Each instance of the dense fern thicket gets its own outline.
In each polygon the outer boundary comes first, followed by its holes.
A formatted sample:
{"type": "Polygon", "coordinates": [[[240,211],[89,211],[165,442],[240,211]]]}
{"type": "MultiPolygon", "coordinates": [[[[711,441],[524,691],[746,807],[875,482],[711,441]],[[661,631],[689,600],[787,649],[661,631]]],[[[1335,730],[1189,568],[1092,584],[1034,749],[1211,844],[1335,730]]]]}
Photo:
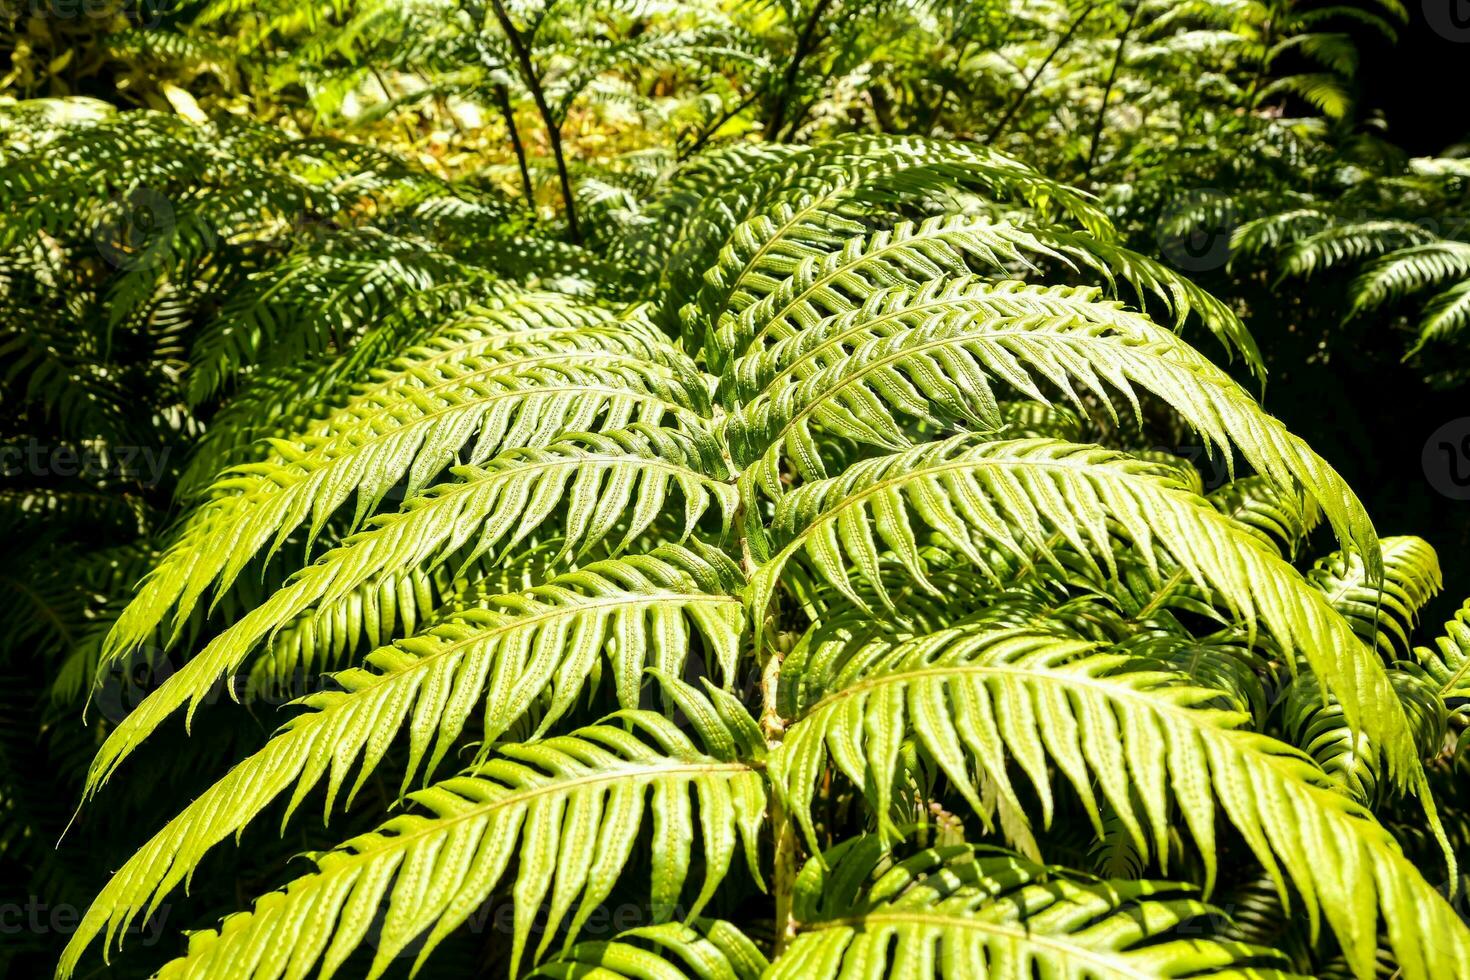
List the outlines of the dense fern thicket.
{"type": "Polygon", "coordinates": [[[1447,133],[1443,156],[1408,158],[1362,109],[1356,37],[1418,29],[1396,0],[1353,3],[520,0],[219,3],[0,10],[0,376],[6,566],[0,569],[0,965],[17,976],[1004,977],[1448,977],[1470,975],[1467,762],[1470,649],[1467,375],[1470,170],[1447,133]]]}

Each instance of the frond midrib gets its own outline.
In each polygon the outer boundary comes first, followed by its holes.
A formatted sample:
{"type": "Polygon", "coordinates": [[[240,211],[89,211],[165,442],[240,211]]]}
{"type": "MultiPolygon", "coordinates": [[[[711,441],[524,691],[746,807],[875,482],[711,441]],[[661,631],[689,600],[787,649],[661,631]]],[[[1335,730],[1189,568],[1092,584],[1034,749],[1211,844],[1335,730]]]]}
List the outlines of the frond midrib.
{"type": "MultiPolygon", "coordinates": [[[[1014,325],[1035,319],[1035,325],[1025,329],[1009,329],[971,333],[932,339],[894,352],[863,365],[856,371],[843,377],[836,385],[821,390],[815,398],[805,404],[787,420],[770,440],[770,448],[782,445],[787,435],[804,419],[835,398],[837,394],[862,380],[869,374],[932,349],[968,343],[983,343],[995,338],[1036,336],[1054,339],[1057,343],[1083,347],[1096,344],[1111,350],[1127,348],[1131,351],[1140,350],[1137,346],[1123,343],[1124,338],[1108,335],[1077,334],[1038,330],[1035,326],[1065,322],[1085,326],[1109,326],[1077,317],[1070,320],[1066,317],[1041,314],[1025,314],[1018,316],[1009,315],[998,318],[1014,325]]],[[[1163,354],[1144,350],[1148,356],[1196,373],[1196,380],[1203,380],[1197,365],[1169,358],[1163,354]]]]}
{"type": "MultiPolygon", "coordinates": [[[[442,828],[492,813],[503,807],[521,804],[537,798],[596,784],[620,781],[652,781],[662,776],[695,775],[702,773],[755,773],[756,767],[747,762],[690,761],[680,760],[671,764],[656,764],[650,763],[619,765],[612,770],[587,773],[571,778],[551,777],[546,783],[526,789],[517,789],[451,816],[433,816],[425,827],[407,833],[394,835],[390,840],[393,847],[439,834],[442,828]]],[[[326,853],[344,855],[347,861],[370,860],[378,856],[379,850],[348,852],[338,850],[326,853]]],[[[329,871],[319,871],[317,875],[333,874],[341,868],[335,868],[329,871]]],[[[456,778],[479,778],[470,773],[456,778]]]]}
{"type": "MultiPolygon", "coordinates": [[[[939,240],[977,228],[1016,231],[1015,227],[1003,222],[994,222],[982,217],[965,215],[968,225],[960,222],[942,223],[937,230],[925,234],[921,224],[905,222],[885,231],[892,236],[886,244],[874,250],[862,252],[850,262],[838,264],[824,274],[816,278],[803,290],[765,320],[760,330],[751,340],[750,346],[760,343],[771,333],[775,325],[783,321],[786,315],[821,287],[891,252],[900,252],[912,248],[916,241],[939,240]],[[911,231],[911,233],[899,238],[898,231],[911,231]],[[913,227],[906,230],[905,223],[913,227]]],[[[842,251],[824,254],[823,258],[833,255],[842,256],[842,251]]],[[[736,316],[746,316],[745,310],[736,316]]],[[[754,304],[750,309],[754,309],[760,304],[754,304]]]]}
{"type": "Polygon", "coordinates": [[[977,918],[929,913],[884,910],[860,915],[809,923],[796,922],[798,932],[814,933],[837,928],[847,928],[864,933],[869,922],[938,926],[942,928],[961,928],[1050,948],[1069,958],[1080,960],[1105,970],[1107,976],[1123,976],[1140,980],[1157,980],[1158,973],[1136,971],[1128,967],[1124,955],[1110,956],[1074,943],[1069,943],[1055,934],[1035,932],[977,918]]]}

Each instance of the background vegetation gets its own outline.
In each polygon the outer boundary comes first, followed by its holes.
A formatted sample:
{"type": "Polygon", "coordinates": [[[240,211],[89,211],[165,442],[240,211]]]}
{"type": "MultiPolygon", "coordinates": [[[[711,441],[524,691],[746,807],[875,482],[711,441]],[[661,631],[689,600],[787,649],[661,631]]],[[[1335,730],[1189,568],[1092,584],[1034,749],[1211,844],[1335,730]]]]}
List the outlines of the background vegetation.
{"type": "Polygon", "coordinates": [[[1462,874],[1470,833],[1462,757],[1470,631],[1470,133],[1448,105],[1425,125],[1404,104],[1457,101],[1380,68],[1470,44],[1451,7],[1380,1],[547,0],[183,4],[56,0],[0,5],[0,519],[10,555],[0,573],[0,964],[16,975],[185,975],[458,975],[771,976],[1048,974],[1470,976],[1462,874]]]}

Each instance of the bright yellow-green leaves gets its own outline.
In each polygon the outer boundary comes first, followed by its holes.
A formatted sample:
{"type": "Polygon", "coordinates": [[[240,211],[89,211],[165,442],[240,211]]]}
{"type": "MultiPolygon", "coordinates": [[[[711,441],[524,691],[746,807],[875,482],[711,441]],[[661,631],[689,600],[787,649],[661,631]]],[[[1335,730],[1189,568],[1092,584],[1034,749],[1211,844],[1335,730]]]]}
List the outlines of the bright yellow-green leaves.
{"type": "Polygon", "coordinates": [[[904,137],[853,137],[820,147],[721,153],[653,208],[660,254],[629,257],[661,290],[618,315],[591,300],[531,292],[408,334],[368,333],[317,417],[216,481],[114,630],[113,654],[191,623],[209,639],[109,735],[91,770],[94,792],[170,716],[243,667],[316,663],[315,648],[375,647],[160,831],[109,881],[66,950],[65,975],[98,935],[109,944],[277,799],[290,815],[320,792],[328,819],[376,772],[407,809],[315,859],[316,869],[194,939],[164,977],[293,977],[332,972],[371,940],[373,977],[418,939],[417,965],[492,895],[515,904],[512,964],[542,976],[832,978],[875,974],[1280,976],[1292,966],[1280,952],[1169,932],[1212,911],[1188,884],[1083,880],[968,843],[903,858],[898,823],[933,806],[963,818],[945,832],[993,836],[1035,856],[1057,814],[1073,812],[1168,875],[1173,827],[1213,885],[1227,826],[1316,935],[1324,922],[1357,973],[1371,973],[1381,934],[1408,980],[1470,973],[1470,934],[1367,808],[1381,792],[1419,792],[1466,658],[1444,643],[1412,692],[1373,649],[1402,653],[1416,611],[1439,583],[1433,554],[1406,538],[1381,547],[1361,504],[1334,470],[1180,336],[1102,292],[1123,281],[1183,319],[1194,315],[1256,366],[1254,345],[1231,309],[1161,266],[1116,244],[1101,212],[1083,196],[981,147],[904,137]],[[1212,455],[1256,472],[1205,498],[1199,474],[1172,455],[1079,444],[1165,412],[1212,455]],[[578,944],[577,928],[623,877],[636,841],[649,842],[652,877],[631,891],[654,912],[656,925],[578,944]],[[796,901],[772,964],[735,923],[698,917],[721,886],[796,901]],[[1260,734],[1262,686],[1295,672],[1289,707],[1314,752],[1260,734]],[[333,545],[257,602],[242,600],[246,570],[276,572],[318,535],[333,545]],[[1345,548],[1309,579],[1289,562],[1321,514],[1345,548]],[[827,848],[823,837],[875,825],[879,832],[827,848]],[[1058,269],[1100,286],[1032,283],[1058,269]],[[543,905],[551,917],[539,944],[529,924],[543,905]],[[793,883],[797,846],[812,860],[793,883]]]}

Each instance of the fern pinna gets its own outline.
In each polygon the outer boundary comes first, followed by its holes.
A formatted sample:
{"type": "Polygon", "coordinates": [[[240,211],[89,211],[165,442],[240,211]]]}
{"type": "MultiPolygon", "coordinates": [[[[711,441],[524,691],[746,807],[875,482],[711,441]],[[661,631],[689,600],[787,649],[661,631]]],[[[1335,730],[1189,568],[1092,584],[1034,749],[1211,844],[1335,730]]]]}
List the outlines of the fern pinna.
{"type": "Polygon", "coordinates": [[[655,227],[630,225],[607,295],[642,294],[633,304],[513,288],[379,343],[370,329],[346,357],[378,352],[370,372],[322,367],[272,440],[201,492],[106,641],[107,659],[150,645],[180,663],[107,737],[91,768],[89,794],[128,777],[162,729],[275,681],[330,671],[330,682],[295,702],[277,733],[186,806],[117,872],[82,920],[59,969],[73,976],[95,941],[110,947],[258,820],[298,825],[302,808],[375,821],[189,943],[161,976],[273,977],[428,970],[459,941],[510,975],[628,977],[1066,976],[1272,977],[1314,972],[1335,961],[1366,978],[1384,957],[1410,979],[1470,975],[1470,935],[1435,883],[1455,875],[1424,763],[1445,751],[1461,665],[1446,644],[1404,664],[1417,610],[1440,583],[1434,553],[1416,539],[1379,539],[1351,488],[1175,329],[1202,324],[1248,372],[1260,368],[1252,339],[1231,309],[1118,241],[1090,199],[975,144],[854,136],[801,149],[729,147],[698,157],[668,180],[655,227]],[[1103,448],[1163,415],[1178,421],[1237,478],[1209,495],[1178,456],[1103,448]],[[1292,561],[1322,516],[1343,549],[1306,575],[1292,561]],[[1374,814],[1390,802],[1423,831],[1408,848],[1374,814]],[[483,908],[510,908],[505,934],[477,935],[483,908]],[[602,913],[611,905],[638,911],[615,931],[602,913]]]}

